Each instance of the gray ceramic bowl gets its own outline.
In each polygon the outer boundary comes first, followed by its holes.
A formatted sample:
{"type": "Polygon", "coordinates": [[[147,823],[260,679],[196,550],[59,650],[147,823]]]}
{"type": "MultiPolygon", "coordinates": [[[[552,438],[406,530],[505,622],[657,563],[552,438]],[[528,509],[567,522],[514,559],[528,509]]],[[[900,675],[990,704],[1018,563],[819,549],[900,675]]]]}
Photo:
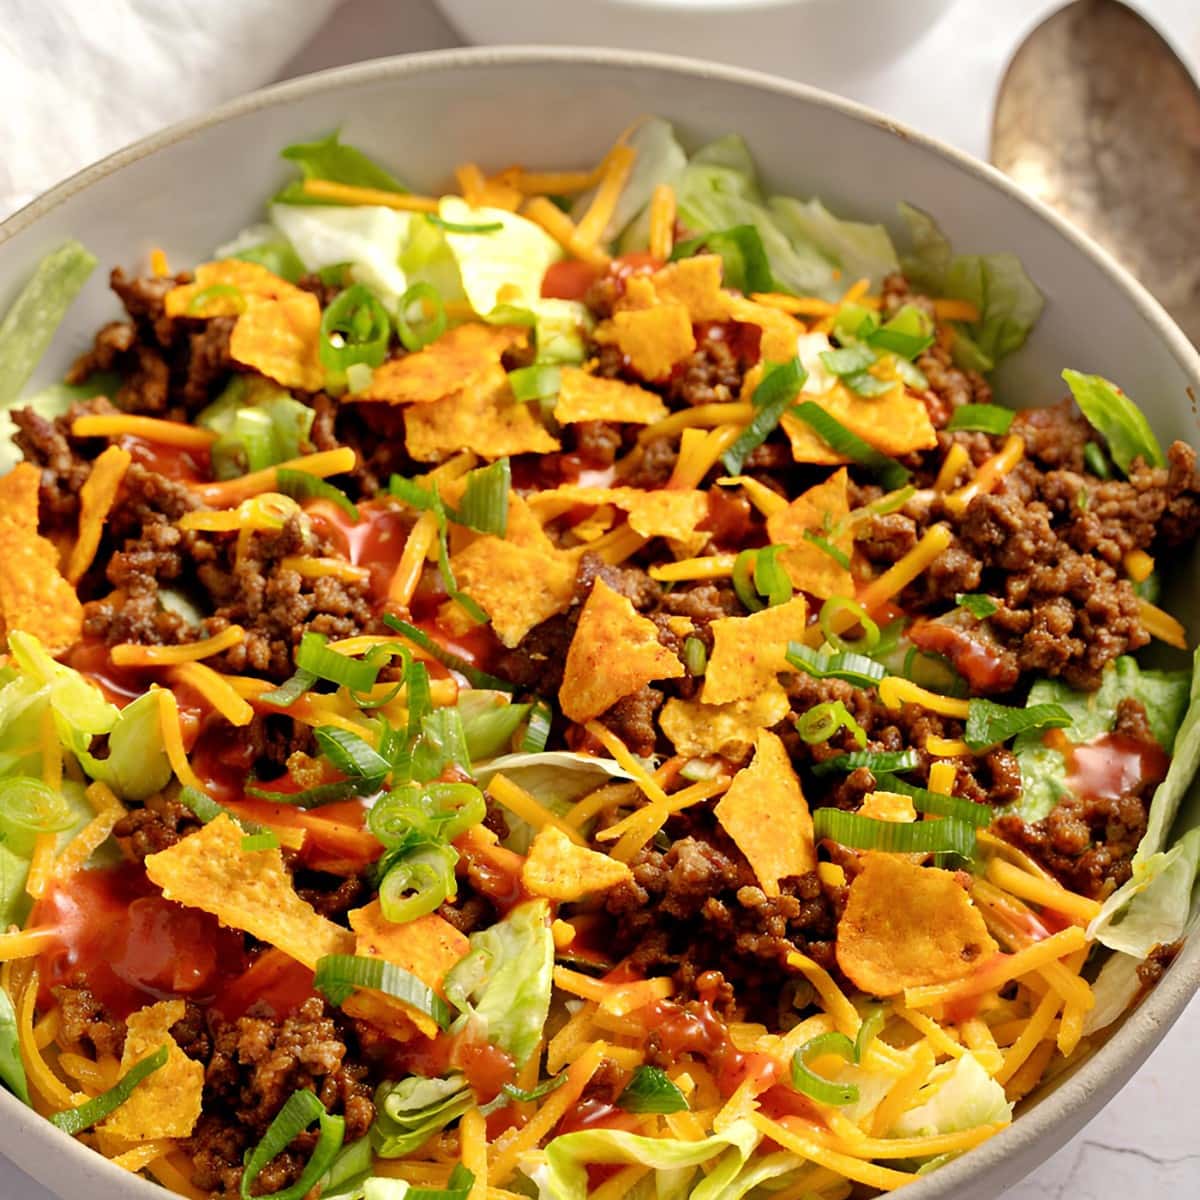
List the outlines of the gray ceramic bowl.
{"type": "MultiPolygon", "coordinates": [[[[418,187],[436,188],[464,158],[497,168],[515,161],[546,167],[591,166],[618,130],[641,113],[661,113],[693,143],[736,130],[746,137],[772,187],[789,193],[822,196],[838,213],[889,223],[901,198],[932,212],[961,250],[1011,250],[1019,254],[1048,299],[1044,316],[1023,352],[1006,362],[996,381],[1002,398],[1014,404],[1054,402],[1063,391],[1058,372],[1067,364],[1116,379],[1143,405],[1160,437],[1199,441],[1200,356],[1150,296],[1105,254],[994,170],[853,104],[783,80],[697,62],[621,52],[509,48],[416,55],[332,71],[268,89],[139,143],[68,180],[0,226],[0,308],[11,298],[41,255],[69,236],[79,237],[105,264],[141,265],[152,246],[163,246],[173,264],[193,264],[253,220],[283,177],[278,148],[341,126],[347,139],[382,158],[418,187]]],[[[983,1200],[997,1195],[1057,1150],[1123,1086],[1168,1030],[1200,983],[1200,940],[1193,937],[1158,987],[1093,1056],[1031,1103],[1011,1128],[905,1191],[906,1200],[983,1200]]],[[[66,1199],[151,1200],[164,1194],[68,1138],[6,1094],[0,1094],[0,1151],[66,1199]]],[[[90,281],[42,367],[40,383],[58,376],[114,309],[102,270],[90,281]]],[[[1200,628],[1200,599],[1183,580],[1170,604],[1194,629],[1200,628]]]]}

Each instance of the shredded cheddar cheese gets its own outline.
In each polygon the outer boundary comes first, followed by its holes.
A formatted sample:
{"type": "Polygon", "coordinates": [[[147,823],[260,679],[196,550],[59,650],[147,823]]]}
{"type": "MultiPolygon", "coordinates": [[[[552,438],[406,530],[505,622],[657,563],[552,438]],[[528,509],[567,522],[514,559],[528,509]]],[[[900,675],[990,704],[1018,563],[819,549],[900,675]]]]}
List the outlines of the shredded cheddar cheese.
{"type": "Polygon", "coordinates": [[[1123,562],[1128,577],[1136,583],[1144,582],[1155,570],[1155,559],[1145,551],[1140,549],[1136,549],[1127,553],[1124,557],[1123,562]]]}
{"type": "Polygon", "coordinates": [[[611,260],[603,250],[580,237],[579,230],[567,215],[544,196],[534,196],[526,202],[522,214],[537,224],[567,251],[588,264],[601,269],[606,268],[611,260]]]}
{"type": "Polygon", "coordinates": [[[294,571],[302,577],[311,579],[330,577],[346,582],[364,585],[370,582],[370,572],[366,567],[357,566],[337,558],[313,556],[285,556],[279,564],[282,569],[294,571]]]}
{"type": "Polygon", "coordinates": [[[878,685],[879,698],[886,707],[898,711],[905,704],[915,704],[942,715],[966,720],[970,706],[968,700],[939,695],[921,687],[909,680],[894,676],[886,676],[878,685]]]}
{"type": "Polygon", "coordinates": [[[158,696],[160,708],[160,729],[165,751],[173,771],[183,785],[204,792],[203,785],[192,769],[185,750],[177,703],[174,695],[169,689],[153,688],[154,693],[158,696]]]}
{"type": "Polygon", "coordinates": [[[664,262],[670,258],[674,243],[677,203],[674,188],[669,184],[659,184],[655,188],[651,198],[650,213],[649,248],[652,257],[664,262]]]}
{"type": "Polygon", "coordinates": [[[587,732],[609,751],[613,758],[633,779],[647,798],[663,805],[668,802],[667,794],[662,788],[647,772],[642,764],[627,748],[617,736],[597,721],[589,721],[586,726],[587,732]]]}
{"type": "Polygon", "coordinates": [[[1024,439],[1017,435],[1009,435],[1001,450],[983,463],[969,482],[945,497],[945,504],[953,513],[962,514],[976,496],[992,492],[1003,477],[1012,471],[1024,456],[1025,446],[1024,439]]]}
{"type": "Polygon", "coordinates": [[[242,698],[224,677],[201,662],[186,662],[174,668],[171,677],[173,682],[179,682],[190,686],[207,700],[215,710],[233,725],[238,727],[248,725],[253,718],[253,707],[242,698]]]}
{"type": "Polygon", "coordinates": [[[661,582],[671,582],[723,578],[731,576],[736,556],[731,554],[721,554],[710,556],[680,560],[675,562],[655,565],[648,570],[651,578],[661,582]]]}
{"type": "Polygon", "coordinates": [[[218,655],[242,643],[246,633],[241,626],[231,625],[216,635],[190,643],[166,646],[124,643],[111,647],[110,658],[114,665],[147,667],[176,665],[191,662],[218,655]]]}
{"type": "Polygon", "coordinates": [[[617,144],[610,152],[603,167],[601,179],[591,203],[577,225],[576,236],[579,243],[585,246],[594,246],[601,241],[614,212],[618,200],[632,169],[637,153],[631,146],[617,144]]]}
{"type": "Polygon", "coordinates": [[[327,180],[305,179],[302,185],[304,193],[316,199],[338,204],[379,206],[404,211],[428,213],[438,213],[439,201],[435,198],[374,188],[349,185],[327,180]]]}
{"type": "Polygon", "coordinates": [[[185,449],[208,450],[217,439],[217,434],[205,428],[174,421],[119,413],[106,414],[91,414],[78,417],[72,422],[71,431],[74,437],[82,438],[103,437],[116,438],[128,436],[185,449]]]}
{"type": "Polygon", "coordinates": [[[1014,865],[995,856],[988,862],[987,877],[1001,889],[1013,895],[1059,913],[1085,927],[1100,913],[1101,905],[1096,901],[1069,891],[1056,882],[1027,873],[1014,865]]]}
{"type": "Polygon", "coordinates": [[[956,442],[951,446],[944,459],[939,470],[934,483],[934,490],[939,493],[948,492],[955,484],[962,473],[970,464],[970,457],[965,447],[960,443],[956,442]]]}
{"type": "Polygon", "coordinates": [[[536,829],[541,829],[548,826],[558,830],[579,846],[585,845],[585,841],[577,829],[544,807],[528,792],[502,774],[495,774],[487,785],[486,791],[497,802],[536,829]]]}
{"type": "Polygon", "coordinates": [[[1188,645],[1186,629],[1175,617],[1154,605],[1142,597],[1138,597],[1138,606],[1141,623],[1148,633],[1169,645],[1182,650],[1188,650],[1188,645]]]}
{"type": "Polygon", "coordinates": [[[321,451],[284,462],[272,467],[231,480],[188,485],[195,495],[206,504],[216,507],[230,507],[263,492],[269,491],[275,486],[277,470],[283,469],[300,471],[320,478],[347,473],[353,470],[357,464],[357,454],[350,447],[340,447],[334,450],[321,451]]]}

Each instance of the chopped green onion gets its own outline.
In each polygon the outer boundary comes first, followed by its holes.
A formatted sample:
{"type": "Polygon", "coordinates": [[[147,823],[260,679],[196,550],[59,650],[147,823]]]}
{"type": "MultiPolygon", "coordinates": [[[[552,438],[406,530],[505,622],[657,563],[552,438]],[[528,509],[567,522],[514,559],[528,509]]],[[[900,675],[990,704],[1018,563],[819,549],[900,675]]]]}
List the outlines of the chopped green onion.
{"type": "Polygon", "coordinates": [[[859,371],[842,377],[842,382],[852,393],[865,398],[873,398],[884,395],[894,390],[897,386],[895,381],[881,378],[867,371],[859,371]]]}
{"type": "Polygon", "coordinates": [[[511,474],[510,461],[506,456],[485,467],[470,471],[466,477],[466,486],[456,518],[458,523],[478,532],[504,538],[507,530],[511,474]]]}
{"type": "Polygon", "coordinates": [[[294,655],[297,667],[322,679],[357,692],[367,692],[374,687],[381,669],[394,656],[401,656],[407,663],[409,651],[397,642],[378,644],[361,660],[328,648],[326,635],[306,630],[294,655]]]}
{"type": "Polygon", "coordinates": [[[778,287],[770,267],[770,262],[757,227],[751,224],[745,224],[718,231],[713,231],[676,243],[670,257],[670,262],[693,256],[701,250],[720,256],[723,264],[722,275],[724,286],[747,294],[778,291],[778,287]]]}
{"type": "Polygon", "coordinates": [[[243,835],[241,842],[241,850],[245,853],[250,853],[269,850],[278,848],[280,844],[277,835],[273,832],[268,830],[261,833],[243,835]]]}
{"type": "Polygon", "coordinates": [[[868,340],[871,334],[879,328],[880,322],[876,313],[858,304],[840,304],[834,319],[834,336],[843,344],[859,340],[868,340]]]}
{"type": "Polygon", "coordinates": [[[360,520],[357,508],[342,491],[325,480],[303,471],[287,468],[277,468],[275,475],[275,489],[302,504],[310,500],[326,500],[333,504],[356,523],[360,520]]]}
{"type": "Polygon", "coordinates": [[[395,319],[396,329],[401,342],[409,352],[416,352],[435,341],[445,332],[447,325],[445,306],[440,294],[432,284],[423,281],[412,284],[398,301],[395,319]],[[409,320],[409,314],[414,305],[420,305],[421,317],[415,321],[409,320]],[[426,303],[432,308],[432,315],[426,315],[426,303]]]}
{"type": "Polygon", "coordinates": [[[426,218],[430,223],[446,232],[460,234],[488,234],[502,231],[504,226],[502,221],[493,221],[473,224],[456,222],[445,219],[436,214],[427,214],[426,218]]]}
{"type": "Polygon", "coordinates": [[[819,356],[826,369],[831,373],[840,377],[854,374],[864,371],[878,361],[878,356],[867,346],[860,344],[823,352],[819,356]]]}
{"type": "Polygon", "coordinates": [[[783,416],[787,412],[807,380],[807,372],[797,357],[785,363],[765,363],[763,376],[751,398],[755,413],[750,422],[722,457],[722,461],[729,475],[740,475],[747,457],[775,430],[783,416]]]}
{"type": "Polygon", "coordinates": [[[467,1200],[475,1181],[475,1175],[462,1164],[458,1162],[451,1173],[445,1189],[419,1188],[408,1185],[402,1180],[383,1177],[374,1177],[366,1182],[364,1200],[467,1200]],[[400,1185],[384,1187],[380,1185],[400,1185]]]}
{"type": "Polygon", "coordinates": [[[365,781],[358,778],[321,784],[296,792],[265,789],[253,784],[247,785],[245,791],[248,796],[279,804],[286,804],[305,809],[319,807],[326,804],[335,803],[376,790],[379,785],[374,781],[365,781]]]}
{"type": "Polygon", "coordinates": [[[707,663],[707,650],[704,643],[699,637],[690,636],[685,639],[684,646],[684,663],[689,674],[694,677],[699,677],[705,674],[707,663]]]}
{"type": "Polygon", "coordinates": [[[814,706],[796,719],[795,727],[802,740],[810,744],[826,743],[843,728],[847,730],[861,748],[866,745],[867,735],[841,700],[823,702],[814,706]]]}
{"type": "Polygon", "coordinates": [[[1015,416],[1014,411],[991,404],[966,404],[955,409],[945,427],[947,431],[971,431],[997,435],[1007,434],[1015,416]]]}
{"type": "Polygon", "coordinates": [[[386,920],[399,924],[413,921],[434,911],[446,900],[456,895],[455,870],[459,855],[452,847],[439,844],[423,846],[395,860],[382,879],[379,888],[379,900],[382,913],[386,920]]]}
{"type": "Polygon", "coordinates": [[[287,1188],[260,1196],[257,1200],[302,1200],[331,1165],[341,1149],[344,1136],[345,1121],[343,1117],[331,1115],[313,1091],[307,1088],[296,1091],[290,1096],[271,1123],[259,1143],[246,1158],[240,1186],[241,1200],[254,1200],[253,1185],[265,1167],[281,1153],[315,1120],[319,1123],[319,1136],[308,1162],[299,1178],[287,1188]]]}
{"type": "Polygon", "coordinates": [[[455,707],[437,708],[422,720],[420,740],[415,743],[412,758],[412,771],[415,778],[421,780],[440,779],[448,767],[457,767],[465,776],[470,774],[470,760],[460,714],[455,707]]]}
{"type": "Polygon", "coordinates": [[[793,594],[793,587],[789,574],[783,565],[778,562],[778,556],[785,547],[780,545],[768,545],[755,551],[753,578],[756,591],[766,599],[768,606],[775,606],[791,601],[793,594]]]}
{"type": "Polygon", "coordinates": [[[933,821],[899,822],[880,820],[830,807],[821,807],[814,812],[814,837],[818,840],[826,838],[852,848],[900,853],[953,853],[968,859],[975,853],[975,825],[952,817],[933,821]]]}
{"type": "Polygon", "coordinates": [[[953,818],[968,823],[977,828],[987,828],[994,816],[994,812],[988,805],[976,803],[962,798],[935,792],[916,786],[887,773],[882,773],[877,776],[877,784],[881,789],[909,796],[912,800],[916,811],[936,816],[953,818]]]}
{"type": "Polygon", "coordinates": [[[164,1045],[132,1066],[113,1087],[76,1108],[66,1110],[52,1114],[49,1119],[59,1129],[71,1135],[75,1135],[89,1128],[109,1115],[126,1102],[138,1084],[151,1074],[165,1065],[168,1058],[168,1048],[164,1045]]]}
{"type": "Polygon", "coordinates": [[[346,370],[346,382],[348,391],[352,393],[366,392],[371,386],[374,378],[374,369],[366,362],[352,363],[346,370]]]}
{"type": "Polygon", "coordinates": [[[910,484],[886,494],[875,501],[865,506],[864,511],[874,515],[886,515],[902,509],[916,493],[916,487],[910,484]]]}
{"type": "Polygon", "coordinates": [[[515,326],[534,327],[537,323],[536,314],[529,308],[513,304],[497,304],[487,313],[481,315],[481,319],[488,324],[500,326],[515,326]]]}
{"type": "Polygon", "coordinates": [[[285,708],[294,703],[317,682],[317,676],[307,670],[296,670],[291,677],[278,687],[259,695],[258,701],[275,707],[285,708]]]}
{"type": "Polygon", "coordinates": [[[520,753],[539,753],[545,749],[550,734],[553,716],[552,708],[546,700],[539,698],[533,702],[527,727],[520,746],[520,753]]]}
{"type": "Polygon", "coordinates": [[[423,784],[407,784],[393,790],[375,803],[368,814],[367,823],[370,831],[385,847],[406,850],[421,841],[450,842],[467,829],[483,820],[486,814],[486,804],[479,788],[472,784],[437,781],[423,784]]]}
{"type": "Polygon", "coordinates": [[[859,1101],[859,1090],[854,1084],[840,1084],[819,1076],[809,1069],[807,1061],[826,1055],[838,1055],[848,1062],[856,1062],[855,1045],[844,1033],[830,1032],[815,1037],[806,1042],[794,1052],[791,1065],[791,1080],[793,1089],[821,1103],[832,1106],[844,1106],[859,1101]]]}
{"type": "Polygon", "coordinates": [[[861,604],[845,596],[834,596],[825,601],[820,611],[818,623],[825,640],[836,649],[848,653],[868,653],[878,645],[881,636],[878,624],[870,618],[861,604]],[[840,613],[847,613],[855,623],[863,628],[863,637],[856,641],[848,641],[835,631],[835,620],[840,613]]]}
{"type": "Polygon", "coordinates": [[[991,597],[984,594],[974,594],[958,593],[955,598],[957,606],[962,608],[978,619],[983,620],[995,614],[999,609],[999,605],[991,597]]]}
{"type": "Polygon", "coordinates": [[[325,309],[321,319],[319,349],[320,362],[330,371],[343,372],[354,363],[365,363],[372,368],[379,365],[386,359],[391,333],[391,325],[386,309],[370,290],[360,284],[354,284],[339,294],[325,309]]]}
{"type": "Polygon", "coordinates": [[[1057,703],[1043,703],[1021,708],[1005,706],[983,699],[970,699],[964,739],[970,750],[980,750],[1006,742],[1017,734],[1034,729],[1071,726],[1072,720],[1067,710],[1057,703]]]}
{"type": "Polygon", "coordinates": [[[895,362],[898,375],[907,387],[918,392],[927,390],[929,386],[928,378],[914,363],[902,357],[896,357],[895,362]]]}
{"type": "Polygon", "coordinates": [[[806,530],[801,533],[804,539],[824,553],[844,569],[850,570],[851,562],[849,555],[825,538],[810,530],[806,530]]]}
{"type": "Polygon", "coordinates": [[[502,1086],[501,1091],[512,1100],[519,1103],[529,1103],[543,1098],[561,1086],[566,1082],[567,1074],[564,1070],[559,1074],[539,1083],[536,1087],[529,1089],[523,1089],[507,1083],[502,1086]]]}
{"type": "Polygon", "coordinates": [[[787,662],[817,679],[830,678],[840,679],[860,687],[868,688],[876,685],[887,673],[883,664],[871,658],[854,653],[819,651],[798,642],[789,642],[787,662]]]}
{"type": "Polygon", "coordinates": [[[880,1004],[872,1007],[866,1018],[862,1020],[854,1042],[853,1053],[853,1061],[857,1064],[861,1064],[872,1043],[886,1025],[887,1019],[887,1012],[884,1006],[880,1004]]]}
{"type": "Polygon", "coordinates": [[[911,473],[897,461],[874,448],[813,401],[805,401],[792,410],[794,415],[805,422],[838,453],[871,471],[877,475],[885,488],[892,490],[903,487],[908,482],[911,473]]]}
{"type": "Polygon", "coordinates": [[[904,306],[884,324],[866,334],[866,341],[870,346],[892,352],[904,360],[913,360],[932,345],[934,338],[933,322],[926,313],[912,304],[904,306]]]}
{"type": "Polygon", "coordinates": [[[28,1106],[32,1105],[19,1042],[18,1022],[12,1001],[5,989],[0,986],[0,1081],[19,1099],[28,1106]]]}
{"type": "Polygon", "coordinates": [[[0,412],[15,403],[49,345],[72,303],[96,266],[96,259],[79,241],[69,240],[42,258],[0,322],[0,412]]]}
{"type": "Polygon", "coordinates": [[[462,674],[474,687],[495,689],[510,692],[515,690],[513,684],[478,669],[466,660],[443,647],[425,632],[408,622],[386,613],[382,616],[384,624],[427,652],[443,665],[462,674]]]}
{"type": "Polygon", "coordinates": [[[513,736],[520,725],[528,719],[532,704],[511,703],[506,696],[466,688],[459,696],[457,706],[461,717],[468,756],[472,762],[488,759],[510,749],[513,736]]]}
{"type": "Polygon", "coordinates": [[[682,1092],[661,1068],[644,1065],[637,1067],[630,1082],[618,1097],[617,1104],[626,1111],[641,1114],[649,1113],[666,1114],[687,1110],[689,1106],[682,1092]]]}
{"type": "Polygon", "coordinates": [[[508,381],[514,397],[518,402],[524,402],[548,399],[557,396],[560,390],[562,369],[560,365],[536,363],[530,366],[514,369],[508,373],[508,381]]]}
{"type": "Polygon", "coordinates": [[[204,793],[190,787],[184,786],[177,796],[178,801],[193,812],[202,823],[207,824],[221,815],[227,816],[237,824],[246,836],[256,836],[269,832],[265,826],[234,813],[204,793]]]}
{"type": "Polygon", "coordinates": [[[840,772],[847,773],[865,767],[878,777],[880,773],[891,773],[916,769],[921,765],[920,755],[916,750],[908,749],[903,751],[858,751],[840,755],[814,764],[812,769],[815,775],[821,776],[840,772]]]}
{"type": "Polygon", "coordinates": [[[34,834],[62,832],[72,827],[77,818],[61,791],[32,776],[17,776],[0,781],[0,830],[5,834],[34,834]]]}
{"type": "Polygon", "coordinates": [[[383,959],[348,955],[329,955],[318,960],[313,985],[335,1005],[340,1005],[358,988],[378,991],[395,998],[433,1018],[442,1029],[448,1028],[451,1017],[450,1006],[426,984],[409,972],[383,959]]]}
{"type": "Polygon", "coordinates": [[[765,606],[754,589],[752,580],[754,563],[757,552],[751,548],[739,552],[733,565],[731,579],[738,599],[749,612],[761,611],[765,606]]]}
{"type": "MultiPolygon", "coordinates": [[[[1112,474],[1111,468],[1102,448],[1097,443],[1089,442],[1085,445],[1083,454],[1085,465],[1091,473],[1101,479],[1106,480],[1110,479],[1112,474]]],[[[1079,507],[1087,508],[1086,502],[1079,507]]],[[[1082,495],[1087,496],[1086,490],[1082,495]]]]}
{"type": "Polygon", "coordinates": [[[202,312],[209,301],[222,298],[227,298],[235,302],[239,312],[244,312],[246,307],[246,298],[241,289],[233,285],[217,283],[203,288],[192,296],[187,306],[186,315],[194,316],[202,312]]]}
{"type": "Polygon", "coordinates": [[[390,769],[390,764],[362,737],[336,726],[321,726],[314,729],[314,734],[321,751],[339,772],[353,778],[376,781],[382,781],[390,769]]]}

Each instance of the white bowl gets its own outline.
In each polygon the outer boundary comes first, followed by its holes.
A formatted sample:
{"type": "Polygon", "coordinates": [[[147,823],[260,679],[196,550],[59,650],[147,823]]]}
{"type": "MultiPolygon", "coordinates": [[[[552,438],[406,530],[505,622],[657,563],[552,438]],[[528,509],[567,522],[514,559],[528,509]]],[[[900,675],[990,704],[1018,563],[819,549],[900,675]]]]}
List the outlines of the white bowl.
{"type": "Polygon", "coordinates": [[[742,0],[435,0],[465,40],[481,45],[525,43],[606,46],[689,55],[772,72],[835,91],[844,91],[848,80],[867,74],[896,57],[937,21],[953,0],[742,0]]]}
{"type": "MultiPolygon", "coordinates": [[[[518,47],[504,50],[451,51],[385,60],[316,75],[255,94],[124,150],[64,183],[0,226],[0,311],[4,308],[42,255],[69,236],[79,237],[104,263],[138,266],[158,244],[177,266],[194,263],[256,217],[285,174],[276,149],[340,126],[346,139],[381,158],[416,186],[430,190],[448,181],[454,164],[468,158],[496,168],[518,161],[546,168],[589,167],[634,116],[656,112],[676,122],[682,137],[694,143],[734,130],[745,135],[773,189],[822,197],[837,211],[859,219],[891,221],[901,197],[934,213],[962,250],[1010,250],[1018,253],[1047,297],[1045,313],[1025,348],[1006,362],[995,380],[1001,397],[1026,403],[1050,403],[1063,392],[1058,371],[1067,364],[1117,379],[1140,400],[1160,437],[1199,440],[1194,398],[1200,391],[1200,356],[1152,298],[1104,253],[994,170],[857,106],[793,83],[729,68],[644,54],[518,47]]],[[[1200,983],[1200,940],[1193,936],[1159,985],[1098,1052],[1033,1102],[1007,1131],[906,1189],[905,1200],[982,1200],[995,1197],[1072,1137],[1124,1084],[1158,1043],[1200,983]]],[[[161,1188],[130,1175],[66,1136],[7,1094],[0,1092],[0,1153],[70,1200],[162,1200],[161,1188]]],[[[72,310],[35,382],[46,382],[59,375],[116,307],[98,270],[72,310]]],[[[1194,628],[1200,626],[1200,597],[1184,578],[1169,603],[1194,628]]]]}

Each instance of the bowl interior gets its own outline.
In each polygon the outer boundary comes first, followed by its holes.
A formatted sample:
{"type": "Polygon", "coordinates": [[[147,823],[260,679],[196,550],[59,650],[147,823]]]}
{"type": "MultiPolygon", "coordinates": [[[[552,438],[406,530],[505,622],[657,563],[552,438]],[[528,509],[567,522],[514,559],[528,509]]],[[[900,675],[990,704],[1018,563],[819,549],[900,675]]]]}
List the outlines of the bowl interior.
{"type": "MultiPolygon", "coordinates": [[[[732,131],[745,135],[770,188],[805,197],[816,194],[841,215],[895,225],[896,203],[903,199],[933,213],[958,249],[1016,251],[1047,298],[1045,314],[1023,352],[1005,362],[995,381],[1000,398],[1015,405],[1048,404],[1065,394],[1059,373],[1067,365],[1115,379],[1143,405],[1160,437],[1198,442],[1200,358],[1154,303],[1111,262],[992,171],[846,102],[762,75],[645,55],[519,48],[434,54],[372,63],[287,84],[230,105],[214,117],[166,132],[76,177],[0,226],[0,308],[7,304],[40,256],[71,235],[80,238],[102,262],[59,332],[34,384],[52,382],[116,309],[104,279],[110,265],[142,270],[152,247],[163,247],[174,266],[192,265],[261,215],[263,203],[287,174],[277,155],[281,146],[341,128],[345,139],[379,157],[418,190],[437,189],[465,159],[496,169],[514,162],[560,168],[590,166],[631,119],[648,112],[666,116],[690,146],[732,131]]],[[[1160,986],[1103,1050],[1003,1135],[910,1188],[912,1200],[995,1196],[1063,1143],[1125,1082],[1179,1013],[1200,976],[1200,945],[1187,948],[1160,986]]],[[[0,1150],[64,1195],[86,1192],[95,1200],[155,1195],[150,1188],[71,1142],[8,1097],[0,1094],[0,1150]]],[[[1200,598],[1187,584],[1195,563],[1181,566],[1170,602],[1187,624],[1200,628],[1200,598]]]]}

